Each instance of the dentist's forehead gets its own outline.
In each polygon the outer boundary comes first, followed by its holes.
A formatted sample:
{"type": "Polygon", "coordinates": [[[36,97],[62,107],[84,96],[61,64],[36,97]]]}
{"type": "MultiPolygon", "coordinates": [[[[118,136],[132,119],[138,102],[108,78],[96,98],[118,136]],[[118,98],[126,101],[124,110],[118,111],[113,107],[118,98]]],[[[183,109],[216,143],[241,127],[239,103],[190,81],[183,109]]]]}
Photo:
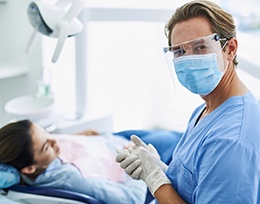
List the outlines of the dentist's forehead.
{"type": "Polygon", "coordinates": [[[182,23],[177,23],[174,27],[171,34],[171,43],[172,45],[177,44],[188,41],[197,39],[202,37],[207,36],[213,33],[212,30],[211,26],[208,20],[204,18],[200,17],[196,17],[186,21],[180,22],[182,23]]]}

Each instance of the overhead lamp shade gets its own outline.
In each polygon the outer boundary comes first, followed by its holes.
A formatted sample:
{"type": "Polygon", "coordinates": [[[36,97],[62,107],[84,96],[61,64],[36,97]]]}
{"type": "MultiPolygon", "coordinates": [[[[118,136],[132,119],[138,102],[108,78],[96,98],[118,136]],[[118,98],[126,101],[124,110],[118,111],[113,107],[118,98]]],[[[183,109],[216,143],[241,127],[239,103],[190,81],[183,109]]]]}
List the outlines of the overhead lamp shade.
{"type": "Polygon", "coordinates": [[[76,36],[83,28],[83,24],[76,18],[82,9],[84,5],[84,0],[60,0],[55,4],[49,4],[42,1],[37,1],[29,3],[28,12],[28,17],[30,22],[35,30],[28,44],[27,51],[30,51],[38,34],[41,33],[47,36],[51,37],[58,38],[58,41],[53,55],[52,62],[56,62],[57,61],[67,37],[76,36]],[[71,3],[70,9],[66,10],[65,7],[68,3],[71,3]]]}

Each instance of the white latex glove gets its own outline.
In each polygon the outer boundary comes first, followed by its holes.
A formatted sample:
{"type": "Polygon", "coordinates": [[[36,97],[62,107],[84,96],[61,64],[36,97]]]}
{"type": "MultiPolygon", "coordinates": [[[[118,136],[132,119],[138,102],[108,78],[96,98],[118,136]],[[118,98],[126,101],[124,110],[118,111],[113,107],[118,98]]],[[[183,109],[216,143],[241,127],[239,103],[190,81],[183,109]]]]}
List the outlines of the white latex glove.
{"type": "Polygon", "coordinates": [[[140,175],[142,171],[142,170],[140,166],[141,162],[140,159],[138,159],[137,155],[131,155],[129,151],[126,149],[122,151],[117,151],[116,162],[120,163],[121,168],[125,169],[125,172],[130,175],[133,179],[139,179],[140,175]]]}
{"type": "MultiPolygon", "coordinates": [[[[139,158],[138,160],[138,157],[134,155],[130,155],[129,151],[126,149],[122,150],[124,151],[117,151],[116,161],[121,164],[119,165],[126,170],[124,171],[133,178],[136,179],[140,179],[140,174],[142,173],[142,169],[140,166],[141,162],[139,158]]],[[[131,139],[133,143],[129,148],[136,145],[137,146],[141,146],[148,150],[153,154],[160,160],[160,156],[157,151],[155,147],[151,144],[146,145],[138,136],[132,134],[131,139]]],[[[165,173],[168,167],[166,164],[161,161],[160,167],[165,173]]]]}
{"type": "Polygon", "coordinates": [[[131,141],[137,146],[141,146],[150,151],[154,156],[158,158],[158,160],[160,160],[159,164],[158,162],[159,167],[164,171],[162,172],[166,172],[166,171],[168,167],[164,162],[162,162],[159,154],[155,147],[151,144],[146,145],[138,136],[133,135],[132,137],[131,135],[131,141]]]}
{"type": "MultiPolygon", "coordinates": [[[[120,163],[121,168],[125,169],[125,172],[131,176],[132,178],[137,179],[141,179],[139,178],[142,171],[142,170],[140,166],[141,162],[136,155],[131,155],[127,148],[122,151],[118,150],[117,151],[116,162],[120,163]]],[[[147,145],[143,142],[139,142],[141,143],[139,145],[143,146],[144,148],[149,149],[147,145]]],[[[130,148],[136,144],[132,143],[128,148],[130,148]]]]}
{"type": "MultiPolygon", "coordinates": [[[[133,155],[134,156],[135,155],[139,158],[135,160],[135,162],[141,159],[141,163],[137,169],[141,168],[140,178],[146,183],[153,196],[155,192],[160,186],[161,186],[165,184],[171,184],[170,180],[168,178],[165,174],[163,170],[164,166],[165,167],[162,163],[158,154],[154,147],[152,145],[153,151],[155,150],[157,154],[155,154],[151,152],[146,148],[145,148],[141,145],[140,144],[141,139],[136,136],[132,136],[131,139],[135,145],[135,146],[132,147],[128,149],[130,153],[129,157],[133,155]]],[[[127,166],[129,167],[133,164],[131,164],[127,166]]],[[[134,175],[134,172],[130,175],[131,177],[133,173],[134,175]]]]}

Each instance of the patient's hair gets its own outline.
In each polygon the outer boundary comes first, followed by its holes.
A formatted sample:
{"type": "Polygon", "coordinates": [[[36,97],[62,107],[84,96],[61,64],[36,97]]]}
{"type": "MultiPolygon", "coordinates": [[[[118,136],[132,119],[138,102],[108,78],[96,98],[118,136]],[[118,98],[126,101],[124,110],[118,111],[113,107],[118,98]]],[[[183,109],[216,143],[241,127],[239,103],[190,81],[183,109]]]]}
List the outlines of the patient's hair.
{"type": "MultiPolygon", "coordinates": [[[[189,20],[196,17],[202,17],[208,19],[212,27],[212,32],[220,35],[220,38],[225,38],[229,39],[236,36],[236,28],[234,20],[231,14],[230,14],[222,9],[221,7],[214,3],[210,1],[204,0],[196,0],[185,4],[182,6],[176,9],[175,13],[174,13],[165,27],[165,33],[168,39],[168,42],[169,46],[172,46],[171,39],[172,30],[176,24],[189,20]]],[[[236,57],[233,60],[234,65],[238,64],[236,57]]],[[[223,44],[225,42],[221,42],[223,46],[223,44]]]]}
{"type": "Polygon", "coordinates": [[[20,170],[25,167],[32,165],[34,163],[33,156],[33,150],[31,130],[32,124],[29,120],[21,120],[23,121],[14,122],[9,124],[5,126],[0,129],[0,163],[10,164],[20,170]]]}

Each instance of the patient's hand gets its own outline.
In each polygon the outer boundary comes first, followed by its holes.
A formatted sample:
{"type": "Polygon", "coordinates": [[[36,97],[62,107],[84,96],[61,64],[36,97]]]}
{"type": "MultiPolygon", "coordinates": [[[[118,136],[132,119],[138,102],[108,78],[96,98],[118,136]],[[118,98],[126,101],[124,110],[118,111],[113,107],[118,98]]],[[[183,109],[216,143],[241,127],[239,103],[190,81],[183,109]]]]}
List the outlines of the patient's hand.
{"type": "Polygon", "coordinates": [[[89,129],[90,130],[86,130],[78,133],[75,135],[82,135],[89,136],[93,136],[96,135],[94,136],[100,135],[97,131],[89,129]]]}

